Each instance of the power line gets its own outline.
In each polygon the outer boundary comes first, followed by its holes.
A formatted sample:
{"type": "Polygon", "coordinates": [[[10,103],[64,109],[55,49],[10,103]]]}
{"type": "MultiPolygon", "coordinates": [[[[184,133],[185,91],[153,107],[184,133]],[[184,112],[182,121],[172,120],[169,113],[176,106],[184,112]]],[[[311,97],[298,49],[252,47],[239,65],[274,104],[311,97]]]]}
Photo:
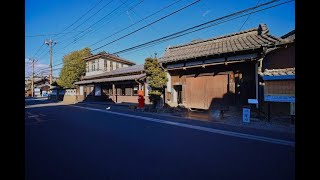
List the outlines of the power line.
{"type": "MultiPolygon", "coordinates": [[[[98,1],[98,2],[93,5],[95,6],[93,6],[85,13],[74,22],[63,30],[62,32],[66,31],[67,29],[71,27],[79,21],[85,16],[99,4],[104,0],[102,0],[98,1]]],[[[56,37],[56,39],[58,38],[60,37],[56,37]]]]}
{"type": "MultiPolygon", "coordinates": [[[[129,0],[126,1],[119,6],[115,9],[103,17],[101,18],[97,21],[91,25],[87,28],[86,27],[85,31],[90,30],[91,26],[92,27],[104,19],[118,9],[125,3],[129,0]]],[[[73,38],[68,38],[70,39],[77,38],[78,35],[82,33],[78,33],[78,34],[72,37],[73,38]]],[[[106,4],[107,5],[111,3],[113,1],[111,0],[110,3],[106,4]]],[[[76,27],[76,28],[83,24],[83,23],[79,25],[76,27]]],[[[92,17],[91,15],[90,19],[92,17]]]]}
{"type": "MultiPolygon", "coordinates": [[[[76,39],[71,42],[62,48],[64,51],[66,47],[70,46],[70,45],[75,43],[81,39],[79,38],[82,38],[90,33],[92,33],[92,31],[95,32],[92,30],[89,31],[81,36],[77,37],[79,39],[76,39]]],[[[99,21],[111,14],[118,9],[125,3],[127,2],[125,2],[123,3],[111,12],[99,20],[99,21]]],[[[140,0],[142,1],[138,1],[140,2],[134,6],[134,7],[142,3],[145,0],[140,0]]],[[[115,18],[111,18],[111,20],[106,23],[112,22],[110,21],[117,19],[115,18]]],[[[79,35],[80,33],[78,34],[75,36],[72,37],[73,40],[74,37],[75,39],[77,35],[79,35]]],[[[96,24],[97,24],[98,20],[95,24],[91,25],[92,26],[96,24]]],[[[89,28],[91,27],[87,28],[87,29],[91,29],[89,28]]],[[[101,25],[100,29],[102,27],[101,25]]],[[[133,8],[132,6],[131,8],[133,8]]],[[[118,15],[117,17],[119,17],[118,15]]],[[[68,38],[70,39],[71,39],[71,38],[68,38]]]]}
{"type": "MultiPolygon", "coordinates": [[[[85,16],[93,9],[104,0],[101,0],[99,1],[91,8],[84,14],[80,17],[73,23],[67,27],[61,32],[60,33],[46,34],[30,35],[26,35],[26,37],[36,37],[43,36],[54,35],[54,36],[63,34],[66,35],[64,34],[68,34],[76,32],[78,31],[76,31],[72,31],[76,29],[74,29],[71,31],[64,33],[63,32],[65,31],[76,23],[80,20],[85,16]]],[[[46,51],[42,51],[39,56],[40,56],[46,51]]],[[[85,32],[83,31],[79,31],[77,32],[85,32]]],[[[60,36],[59,38],[61,38],[60,36]]]]}
{"type": "Polygon", "coordinates": [[[90,45],[89,47],[93,46],[113,36],[128,29],[133,26],[153,16],[166,9],[181,1],[182,0],[178,0],[168,5],[153,13],[141,19],[133,24],[126,27],[106,37],[90,45]]]}
{"type": "MultiPolygon", "coordinates": [[[[288,3],[292,2],[295,0],[286,1],[282,3],[278,3],[278,4],[261,9],[244,14],[243,13],[259,7],[265,6],[276,2],[280,0],[274,0],[263,4],[233,13],[204,23],[183,30],[154,40],[138,45],[119,51],[112,53],[113,55],[120,54],[135,50],[138,50],[144,47],[150,47],[160,43],[166,42],[166,41],[186,35],[204,29],[223,23],[249,15],[250,14],[259,13],[257,12],[263,11],[288,3]],[[214,22],[216,23],[212,24],[210,24],[214,22]],[[217,21],[221,21],[222,22],[217,22],[217,21]],[[189,31],[192,30],[194,31],[189,31]]],[[[56,65],[54,66],[57,66],[62,64],[64,63],[60,63],[56,65]]]]}
{"type": "MultiPolygon", "coordinates": [[[[116,18],[112,18],[107,22],[104,24],[103,24],[100,26],[87,32],[87,34],[83,34],[84,35],[80,36],[76,39],[75,39],[73,43],[75,43],[80,40],[84,38],[83,37],[88,35],[89,34],[91,34],[98,31],[99,30],[107,24],[111,22],[112,21],[113,21],[117,18],[119,18],[119,16],[116,16],[116,18]]],[[[129,7],[127,11],[130,11],[142,3],[144,0],[143,0],[141,1],[140,1],[136,4],[131,7],[129,7]]]]}
{"type": "MultiPolygon", "coordinates": [[[[249,14],[246,19],[242,25],[239,29],[238,31],[240,31],[245,24],[248,20],[249,19],[251,14],[249,14]]],[[[257,7],[258,5],[260,1],[261,0],[258,0],[256,4],[257,7]]]]}
{"type": "MultiPolygon", "coordinates": [[[[176,12],[180,10],[181,11],[184,8],[188,7],[201,0],[196,1],[180,9],[175,11],[176,12]]],[[[63,64],[63,62],[58,64],[54,65],[57,66],[63,64]]],[[[120,51],[122,52],[122,51],[127,51],[128,49],[132,49],[130,48],[120,51]]],[[[169,15],[162,17],[162,18],[167,17],[169,15]]],[[[159,20],[159,19],[153,22],[153,23],[159,20]]],[[[274,0],[274,1],[278,1],[278,0],[274,0]]],[[[152,24],[151,22],[149,25],[152,24]]],[[[114,54],[117,54],[118,52],[114,54]]],[[[171,14],[173,14],[174,12],[172,13],[171,14]]],[[[146,27],[145,25],[144,27],[146,27]]],[[[194,28],[193,26],[192,28],[194,28]]],[[[190,27],[189,29],[191,29],[190,27]]],[[[155,39],[154,41],[156,41],[155,39]]],[[[251,8],[250,8],[251,9],[251,8]]],[[[170,15],[170,14],[169,14],[170,15]]],[[[229,15],[230,16],[230,15],[229,15]]],[[[161,18],[160,18],[161,19],[161,18]]],[[[148,25],[147,25],[148,26],[148,25]]],[[[143,28],[143,27],[142,28],[143,28]]],[[[141,28],[140,28],[141,29],[141,28]]],[[[139,29],[138,29],[139,30],[139,29]]],[[[167,36],[166,36],[167,37],[167,36]]],[[[160,38],[161,39],[161,38],[160,38]]],[[[140,46],[140,45],[139,45],[140,46]]],[[[94,51],[94,50],[93,50],[94,51]]]]}
{"type": "MultiPolygon", "coordinates": [[[[59,63],[51,66],[54,67],[64,64],[63,63],[63,62],[59,63]]],[[[37,70],[40,71],[45,70],[50,68],[51,67],[47,67],[37,70]]]]}
{"type": "Polygon", "coordinates": [[[44,42],[40,47],[34,54],[32,57],[32,59],[34,59],[36,55],[44,45],[44,42]]]}
{"type": "Polygon", "coordinates": [[[202,0],[197,0],[193,2],[192,3],[187,5],[188,6],[184,6],[184,7],[177,10],[167,15],[160,18],[155,21],[153,21],[153,22],[146,25],[138,29],[118,38],[117,39],[103,45],[91,51],[95,51],[102,48],[106,46],[122,39],[139,31],[160,21],[168,17],[185,9],[197,3],[202,0]]]}
{"type": "MultiPolygon", "coordinates": [[[[210,23],[223,19],[231,17],[231,15],[235,15],[248,11],[250,11],[252,8],[248,8],[248,9],[236,12],[226,16],[221,17],[196,26],[191,27],[186,29],[169,35],[164,37],[160,38],[138,45],[113,53],[114,54],[121,54],[130,51],[138,49],[145,47],[149,47],[166,41],[183,36],[200,30],[223,23],[229,21],[245,16],[249,15],[250,13],[245,14],[240,16],[225,20],[224,21],[213,24],[210,25],[210,23]],[[191,31],[189,31],[196,28],[198,28],[200,29],[198,29],[191,31]],[[204,25],[208,25],[204,27],[203,27],[204,25]],[[203,28],[201,28],[198,27],[202,27],[203,28]]],[[[294,1],[295,0],[292,0],[288,1],[281,3],[262,9],[251,12],[251,14],[266,10],[278,6],[294,1]]],[[[280,0],[276,0],[263,4],[259,5],[259,7],[267,5],[275,2],[280,0]]],[[[253,8],[257,8],[258,7],[253,7],[253,8]]]]}
{"type": "MultiPolygon", "coordinates": [[[[156,44],[164,42],[181,36],[197,31],[204,29],[204,28],[189,32],[190,33],[181,34],[183,33],[202,26],[207,25],[214,22],[224,19],[229,18],[242,13],[252,10],[253,8],[255,9],[259,7],[265,6],[278,1],[280,0],[274,0],[263,4],[243,10],[227,15],[198,25],[183,30],[166,36],[161,38],[156,39],[142,44],[129,48],[113,53],[114,54],[120,54],[125,52],[134,50],[139,48],[146,47],[150,47],[156,44]]],[[[60,63],[56,65],[60,65],[64,63],[60,63]]]]}
{"type": "MultiPolygon", "coordinates": [[[[47,73],[45,72],[49,70],[44,70],[42,71],[41,71],[35,74],[35,76],[42,75],[45,73],[47,73]]],[[[53,69],[52,71],[56,71],[61,69],[63,68],[55,68],[57,69],[53,69]]],[[[45,74],[48,75],[50,76],[50,74],[45,74]]]]}
{"type": "Polygon", "coordinates": [[[79,32],[85,32],[83,31],[69,31],[71,32],[61,33],[63,32],[59,33],[43,34],[29,35],[25,35],[25,37],[34,37],[49,36],[54,35],[67,34],[79,32]]]}

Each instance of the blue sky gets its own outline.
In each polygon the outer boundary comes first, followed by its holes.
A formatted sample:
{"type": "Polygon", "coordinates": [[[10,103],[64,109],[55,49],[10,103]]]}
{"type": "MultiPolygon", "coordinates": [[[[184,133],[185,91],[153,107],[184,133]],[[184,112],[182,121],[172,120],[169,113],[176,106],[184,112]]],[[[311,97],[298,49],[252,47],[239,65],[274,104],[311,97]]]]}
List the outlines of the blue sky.
{"type": "MultiPolygon", "coordinates": [[[[34,57],[38,60],[35,66],[36,73],[40,73],[40,69],[48,70],[49,58],[49,49],[47,45],[43,44],[46,39],[52,39],[58,43],[53,47],[53,65],[61,63],[64,55],[72,51],[81,49],[87,47],[94,49],[133,31],[195,1],[196,0],[181,0],[169,8],[114,36],[93,46],[89,46],[100,40],[134,23],[160,9],[176,1],[177,0],[164,0],[160,1],[156,0],[25,0],[25,53],[26,75],[30,75],[31,69],[29,58],[34,57]],[[98,2],[100,3],[86,15],[67,30],[64,30],[83,15],[98,2]],[[63,32],[68,34],[53,35],[53,34],[63,32]],[[84,36],[75,42],[73,41],[82,36],[84,36]],[[96,12],[104,6],[106,6],[97,13],[96,12]]],[[[103,51],[113,53],[181,30],[246,8],[254,6],[258,3],[268,2],[268,0],[244,0],[246,1],[232,0],[217,1],[215,0],[201,0],[201,1],[184,10],[177,13],[132,35],[118,41],[93,52],[94,54],[103,51]]],[[[121,54],[119,55],[122,57],[140,64],[144,63],[145,58],[149,57],[156,52],[158,57],[162,56],[165,49],[169,46],[177,45],[187,43],[195,39],[204,39],[236,32],[238,32],[247,17],[243,17],[219,25],[165,42],[142,50],[121,54]]],[[[294,29],[295,29],[295,2],[291,2],[268,10],[252,14],[244,25],[241,30],[245,30],[251,28],[256,28],[261,23],[267,24],[271,34],[277,36],[281,36],[294,29]]],[[[55,76],[58,76],[62,65],[53,66],[55,76]]],[[[47,75],[49,71],[42,71],[43,75],[47,75]]]]}

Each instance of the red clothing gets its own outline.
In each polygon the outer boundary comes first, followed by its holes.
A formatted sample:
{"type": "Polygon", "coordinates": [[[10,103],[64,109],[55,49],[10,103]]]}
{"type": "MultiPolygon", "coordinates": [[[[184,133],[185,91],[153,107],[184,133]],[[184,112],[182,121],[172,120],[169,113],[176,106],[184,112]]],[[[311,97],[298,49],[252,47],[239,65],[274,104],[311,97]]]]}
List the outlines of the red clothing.
{"type": "Polygon", "coordinates": [[[139,96],[138,99],[138,106],[139,108],[143,108],[145,104],[145,100],[143,96],[139,96]]]}

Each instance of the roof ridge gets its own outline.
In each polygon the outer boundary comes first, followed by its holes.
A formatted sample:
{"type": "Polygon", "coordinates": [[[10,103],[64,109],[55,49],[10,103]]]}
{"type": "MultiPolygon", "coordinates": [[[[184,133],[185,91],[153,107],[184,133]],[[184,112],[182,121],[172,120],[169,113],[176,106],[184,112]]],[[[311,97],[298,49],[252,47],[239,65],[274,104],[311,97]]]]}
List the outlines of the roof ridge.
{"type": "Polygon", "coordinates": [[[281,36],[282,39],[284,39],[294,34],[295,34],[295,29],[292,30],[284,35],[281,36]]]}
{"type": "Polygon", "coordinates": [[[219,36],[212,38],[207,39],[195,42],[192,42],[180,45],[174,46],[169,47],[168,49],[172,49],[180,47],[192,45],[197,44],[203,43],[209,41],[220,39],[233,36],[242,34],[254,31],[258,31],[258,28],[252,28],[250,29],[249,29],[238,32],[225,35],[219,36]]]}
{"type": "Polygon", "coordinates": [[[270,34],[266,34],[266,36],[267,36],[278,41],[283,42],[291,42],[289,40],[280,38],[270,34]]]}
{"type": "Polygon", "coordinates": [[[264,70],[270,72],[275,71],[288,70],[295,70],[295,67],[291,67],[293,68],[286,68],[272,69],[266,69],[264,70]]]}
{"type": "Polygon", "coordinates": [[[108,55],[112,57],[117,58],[121,60],[126,61],[130,63],[132,63],[136,65],[137,64],[133,61],[126,59],[115,54],[108,53],[108,52],[103,51],[96,54],[93,54],[82,59],[87,59],[92,57],[95,56],[104,55],[108,55]]]}

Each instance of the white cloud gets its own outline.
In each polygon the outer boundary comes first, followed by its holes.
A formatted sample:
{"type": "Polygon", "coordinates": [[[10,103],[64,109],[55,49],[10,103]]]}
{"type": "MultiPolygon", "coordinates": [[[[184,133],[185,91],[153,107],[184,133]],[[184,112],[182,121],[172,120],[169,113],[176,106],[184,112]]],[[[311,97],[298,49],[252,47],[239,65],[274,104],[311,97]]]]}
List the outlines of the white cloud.
{"type": "MultiPolygon", "coordinates": [[[[43,72],[43,74],[50,72],[49,71],[49,66],[48,64],[36,63],[35,62],[34,70],[35,74],[40,74],[38,73],[42,70],[46,70],[41,72],[43,72]]],[[[25,62],[25,76],[30,76],[32,73],[32,66],[31,62],[25,62]]]]}
{"type": "Polygon", "coordinates": [[[50,66],[47,64],[40,64],[42,63],[38,64],[36,62],[35,66],[35,70],[37,68],[45,68],[50,66]]]}
{"type": "Polygon", "coordinates": [[[208,10],[206,11],[201,15],[204,17],[212,11],[208,10]]]}

